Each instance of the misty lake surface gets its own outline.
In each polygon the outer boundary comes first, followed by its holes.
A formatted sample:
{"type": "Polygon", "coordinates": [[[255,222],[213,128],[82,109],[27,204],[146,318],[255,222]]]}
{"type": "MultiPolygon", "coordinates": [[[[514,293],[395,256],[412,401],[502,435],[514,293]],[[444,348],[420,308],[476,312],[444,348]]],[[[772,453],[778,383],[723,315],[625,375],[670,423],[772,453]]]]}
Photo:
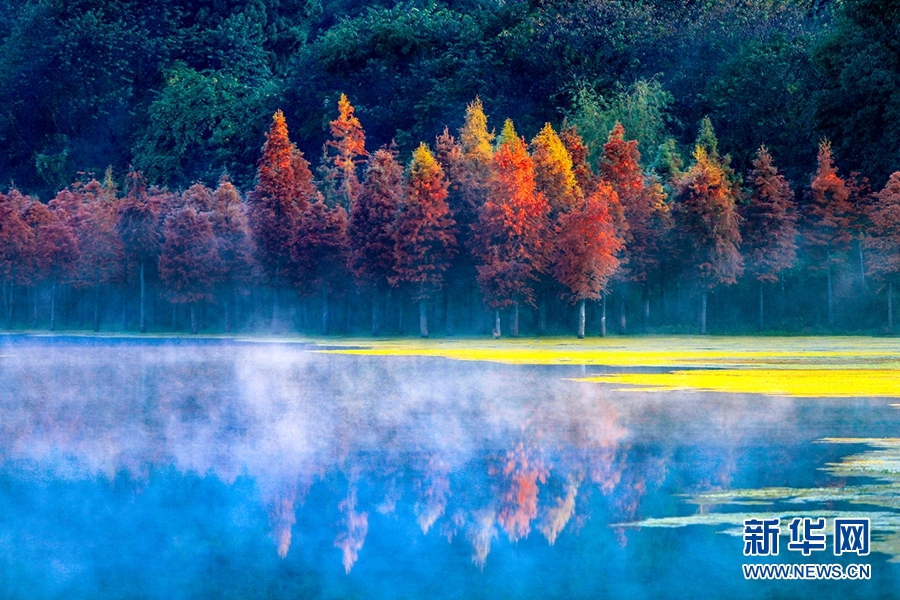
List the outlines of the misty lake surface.
{"type": "Polygon", "coordinates": [[[890,398],[797,398],[727,393],[622,391],[615,385],[572,380],[614,370],[595,366],[520,366],[431,358],[333,355],[304,344],[227,341],[15,336],[0,336],[0,598],[900,598],[900,471],[900,410],[890,398]],[[784,534],[791,516],[858,516],[872,519],[872,554],[833,556],[832,547],[807,557],[787,550],[784,536],[778,557],[743,557],[742,519],[780,515],[784,534]],[[863,581],[747,581],[742,574],[743,563],[871,564],[871,579],[863,581]]]}

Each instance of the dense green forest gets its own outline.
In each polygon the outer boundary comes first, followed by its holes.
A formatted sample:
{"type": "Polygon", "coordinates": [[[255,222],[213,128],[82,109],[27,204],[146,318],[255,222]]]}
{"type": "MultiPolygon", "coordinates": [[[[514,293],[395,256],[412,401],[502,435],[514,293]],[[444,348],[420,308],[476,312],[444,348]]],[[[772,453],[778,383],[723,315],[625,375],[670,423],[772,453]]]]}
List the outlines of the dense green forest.
{"type": "Polygon", "coordinates": [[[528,333],[604,331],[608,306],[615,306],[616,330],[674,331],[706,325],[707,303],[717,330],[774,329],[785,331],[874,331],[891,328],[892,279],[900,269],[898,222],[900,147],[900,2],[868,0],[657,0],[386,2],[242,0],[69,2],[2,2],[0,72],[0,176],[7,190],[0,202],[0,272],[6,325],[66,327],[112,327],[303,330],[401,332],[416,319],[425,331],[428,315],[448,333],[501,332],[501,312],[517,335],[520,306],[529,310],[521,325],[528,333]]]}

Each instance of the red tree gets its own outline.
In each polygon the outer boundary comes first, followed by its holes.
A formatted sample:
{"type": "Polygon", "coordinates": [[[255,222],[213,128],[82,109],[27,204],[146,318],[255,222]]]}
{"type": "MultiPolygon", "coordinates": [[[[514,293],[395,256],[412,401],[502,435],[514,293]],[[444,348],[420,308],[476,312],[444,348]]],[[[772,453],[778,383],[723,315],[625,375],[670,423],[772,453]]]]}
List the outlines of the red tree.
{"type": "Polygon", "coordinates": [[[249,225],[256,245],[258,259],[273,290],[272,329],[276,330],[278,326],[278,299],[281,283],[294,269],[291,260],[290,242],[302,214],[318,197],[308,163],[289,140],[287,126],[283,113],[279,110],[275,114],[263,148],[258,167],[256,187],[247,195],[249,225]]]}
{"type": "Polygon", "coordinates": [[[379,332],[378,308],[380,294],[388,288],[390,279],[394,274],[394,246],[393,225],[403,191],[403,167],[396,161],[395,152],[383,148],[370,155],[363,185],[360,193],[351,205],[347,232],[350,249],[350,266],[359,284],[371,287],[373,291],[372,316],[372,334],[377,336],[379,332]]]}
{"type": "Polygon", "coordinates": [[[398,211],[394,234],[395,283],[404,283],[411,286],[413,298],[419,302],[420,332],[421,337],[428,337],[427,318],[427,301],[433,293],[441,288],[444,275],[456,250],[455,225],[446,202],[448,184],[441,166],[423,142],[414,152],[405,185],[403,198],[398,211]]]}
{"type": "Polygon", "coordinates": [[[172,302],[179,304],[188,304],[190,308],[192,334],[198,333],[198,325],[196,315],[197,302],[213,300],[213,287],[221,268],[216,241],[208,217],[203,213],[198,213],[192,206],[187,206],[166,217],[164,229],[165,238],[159,263],[160,276],[169,293],[172,302]]]}
{"type": "Polygon", "coordinates": [[[15,284],[24,282],[28,272],[28,264],[34,241],[34,233],[22,217],[22,207],[17,200],[22,198],[19,193],[8,195],[0,194],[0,275],[3,279],[3,287],[4,313],[7,329],[11,329],[14,297],[14,288],[15,284]]]}
{"type": "Polygon", "coordinates": [[[67,216],[77,209],[77,200],[71,192],[64,190],[48,207],[35,200],[29,210],[31,223],[35,234],[34,257],[38,279],[49,281],[51,286],[50,311],[50,331],[56,331],[56,303],[59,285],[62,279],[73,274],[78,260],[78,246],[74,230],[68,221],[67,216]]]}
{"type": "Polygon", "coordinates": [[[572,300],[578,303],[578,339],[585,336],[585,301],[600,299],[610,278],[619,266],[617,255],[621,248],[608,207],[616,201],[615,193],[607,183],[601,181],[594,191],[570,210],[559,217],[556,251],[557,255],[553,269],[554,277],[570,290],[572,300]]]}
{"type": "Polygon", "coordinates": [[[129,258],[138,262],[140,283],[140,333],[146,333],[146,280],[145,273],[148,262],[157,258],[161,241],[157,226],[159,211],[157,204],[149,198],[143,176],[132,169],[126,177],[126,194],[118,208],[117,232],[123,244],[126,254],[129,258]]]}
{"type": "Polygon", "coordinates": [[[71,218],[79,249],[79,260],[77,266],[76,285],[93,290],[93,331],[99,331],[100,323],[100,293],[102,285],[119,281],[122,275],[122,266],[124,255],[123,243],[116,233],[117,203],[114,187],[101,185],[97,180],[92,180],[86,184],[73,186],[72,193],[79,198],[76,211],[71,218]]]}
{"type": "Polygon", "coordinates": [[[850,193],[845,182],[838,174],[833,162],[830,143],[824,139],[819,145],[817,173],[812,177],[810,189],[804,209],[805,225],[803,233],[803,239],[811,254],[813,269],[825,269],[827,288],[827,311],[829,327],[834,325],[834,309],[832,275],[832,264],[840,262],[842,254],[848,250],[852,237],[850,226],[853,208],[849,201],[850,193]]]}
{"type": "Polygon", "coordinates": [[[751,191],[748,202],[742,209],[743,222],[742,241],[747,271],[759,282],[759,329],[764,327],[764,304],[763,283],[777,281],[779,274],[793,265],[796,258],[796,217],[793,194],[788,183],[773,164],[771,156],[765,146],[761,146],[753,163],[754,167],[749,176],[751,191]]]}
{"type": "Polygon", "coordinates": [[[700,287],[701,303],[699,325],[700,335],[706,335],[706,309],[708,292],[721,284],[733,284],[743,271],[742,258],[739,251],[741,241],[734,188],[718,161],[710,158],[702,147],[698,145],[694,155],[695,163],[678,183],[675,207],[675,216],[681,261],[687,267],[689,277],[700,287]]]}
{"type": "Polygon", "coordinates": [[[495,311],[494,337],[500,337],[499,308],[513,305],[512,336],[518,335],[518,306],[520,302],[534,305],[533,281],[548,267],[552,249],[549,233],[549,208],[545,196],[536,190],[533,160],[528,154],[525,142],[516,134],[511,121],[507,120],[494,156],[495,175],[489,196],[480,213],[475,234],[474,248],[478,259],[478,281],[489,304],[495,311]]]}
{"type": "Polygon", "coordinates": [[[329,334],[329,321],[330,295],[346,278],[349,247],[347,236],[347,214],[342,206],[328,207],[320,196],[317,201],[309,204],[300,216],[297,227],[291,237],[290,248],[291,257],[294,265],[294,280],[301,293],[307,294],[318,287],[322,294],[322,326],[323,334],[329,334]]]}
{"type": "Polygon", "coordinates": [[[254,257],[256,251],[250,231],[246,211],[239,192],[226,176],[222,178],[212,197],[212,206],[208,216],[216,242],[221,269],[217,282],[220,289],[220,295],[224,297],[225,331],[229,333],[232,329],[236,293],[246,294],[248,286],[258,279],[258,265],[254,257]]]}
{"type": "Polygon", "coordinates": [[[576,181],[579,187],[586,193],[592,192],[595,176],[588,163],[589,150],[578,133],[575,125],[565,125],[560,134],[560,138],[567,151],[570,156],[576,181]]]}
{"type": "MultiPolygon", "coordinates": [[[[649,324],[649,284],[651,276],[659,269],[662,238],[668,228],[669,222],[668,208],[662,188],[658,183],[647,181],[641,168],[637,141],[626,141],[624,129],[620,123],[616,123],[609,136],[600,160],[600,177],[611,185],[618,197],[625,223],[619,226],[619,234],[624,244],[621,280],[641,285],[643,325],[645,332],[649,324]]],[[[626,328],[623,290],[620,314],[620,329],[623,334],[626,328]]]]}
{"type": "Polygon", "coordinates": [[[551,219],[562,213],[569,211],[584,197],[581,187],[577,183],[571,156],[560,138],[548,122],[532,141],[532,157],[534,165],[536,187],[545,196],[550,207],[551,219]]]}
{"type": "Polygon", "coordinates": [[[893,331],[892,298],[893,283],[900,271],[900,172],[895,172],[890,177],[884,189],[876,195],[869,212],[870,225],[868,229],[868,236],[864,241],[865,247],[871,251],[867,272],[879,280],[887,283],[887,298],[888,330],[893,331]]]}
{"type": "Polygon", "coordinates": [[[341,94],[338,104],[339,116],[330,123],[331,140],[327,141],[325,147],[325,181],[331,193],[326,194],[328,200],[349,209],[360,189],[360,185],[357,174],[357,165],[366,154],[365,145],[365,134],[360,122],[354,113],[354,109],[345,94],[341,94]],[[333,192],[334,198],[330,197],[333,192]]]}

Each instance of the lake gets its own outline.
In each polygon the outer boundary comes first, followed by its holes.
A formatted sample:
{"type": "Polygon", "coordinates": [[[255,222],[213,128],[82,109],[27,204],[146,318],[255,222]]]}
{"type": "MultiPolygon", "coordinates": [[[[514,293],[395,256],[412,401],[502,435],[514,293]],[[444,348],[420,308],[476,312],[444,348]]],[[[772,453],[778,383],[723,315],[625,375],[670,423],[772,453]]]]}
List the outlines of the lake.
{"type": "Polygon", "coordinates": [[[667,368],[613,365],[517,365],[424,356],[382,356],[323,353],[312,344],[257,341],[9,335],[0,337],[0,598],[892,598],[900,585],[900,415],[895,397],[816,398],[689,390],[633,391],[603,378],[665,373],[667,368]],[[827,549],[807,555],[787,549],[790,517],[871,519],[871,554],[833,556],[830,534],[827,549]],[[745,581],[741,564],[871,564],[870,580],[745,581]],[[743,519],[781,517],[780,554],[767,557],[744,556],[743,519]]]}

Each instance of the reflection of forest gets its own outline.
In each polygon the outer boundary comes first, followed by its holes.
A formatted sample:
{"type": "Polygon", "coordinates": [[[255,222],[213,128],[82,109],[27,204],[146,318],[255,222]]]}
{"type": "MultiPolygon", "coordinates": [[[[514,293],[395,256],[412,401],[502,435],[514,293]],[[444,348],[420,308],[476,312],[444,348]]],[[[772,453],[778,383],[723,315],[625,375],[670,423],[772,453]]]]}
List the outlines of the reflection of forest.
{"type": "MultiPolygon", "coordinates": [[[[493,541],[503,535],[513,543],[537,531],[553,545],[560,535],[575,532],[592,516],[613,523],[641,519],[642,498],[665,482],[671,468],[671,445],[659,442],[660,436],[726,436],[734,444],[750,426],[747,408],[738,401],[711,424],[692,414],[660,408],[657,415],[632,397],[622,403],[602,386],[565,381],[557,371],[428,359],[328,356],[280,345],[201,343],[181,347],[94,341],[89,343],[22,342],[4,349],[0,372],[0,452],[9,471],[43,468],[62,480],[113,478],[122,473],[144,482],[155,469],[173,468],[184,475],[214,476],[229,485],[242,476],[251,477],[268,510],[275,551],[284,558],[297,540],[298,515],[313,488],[320,485],[334,493],[332,511],[315,518],[327,521],[348,573],[358,559],[375,513],[409,521],[424,534],[471,543],[473,562],[483,567],[493,541]],[[651,414],[639,423],[637,412],[651,414]]],[[[727,485],[736,465],[727,451],[688,484],[707,488],[727,485]]],[[[784,415],[771,410],[762,418],[778,422],[784,415]]]]}

